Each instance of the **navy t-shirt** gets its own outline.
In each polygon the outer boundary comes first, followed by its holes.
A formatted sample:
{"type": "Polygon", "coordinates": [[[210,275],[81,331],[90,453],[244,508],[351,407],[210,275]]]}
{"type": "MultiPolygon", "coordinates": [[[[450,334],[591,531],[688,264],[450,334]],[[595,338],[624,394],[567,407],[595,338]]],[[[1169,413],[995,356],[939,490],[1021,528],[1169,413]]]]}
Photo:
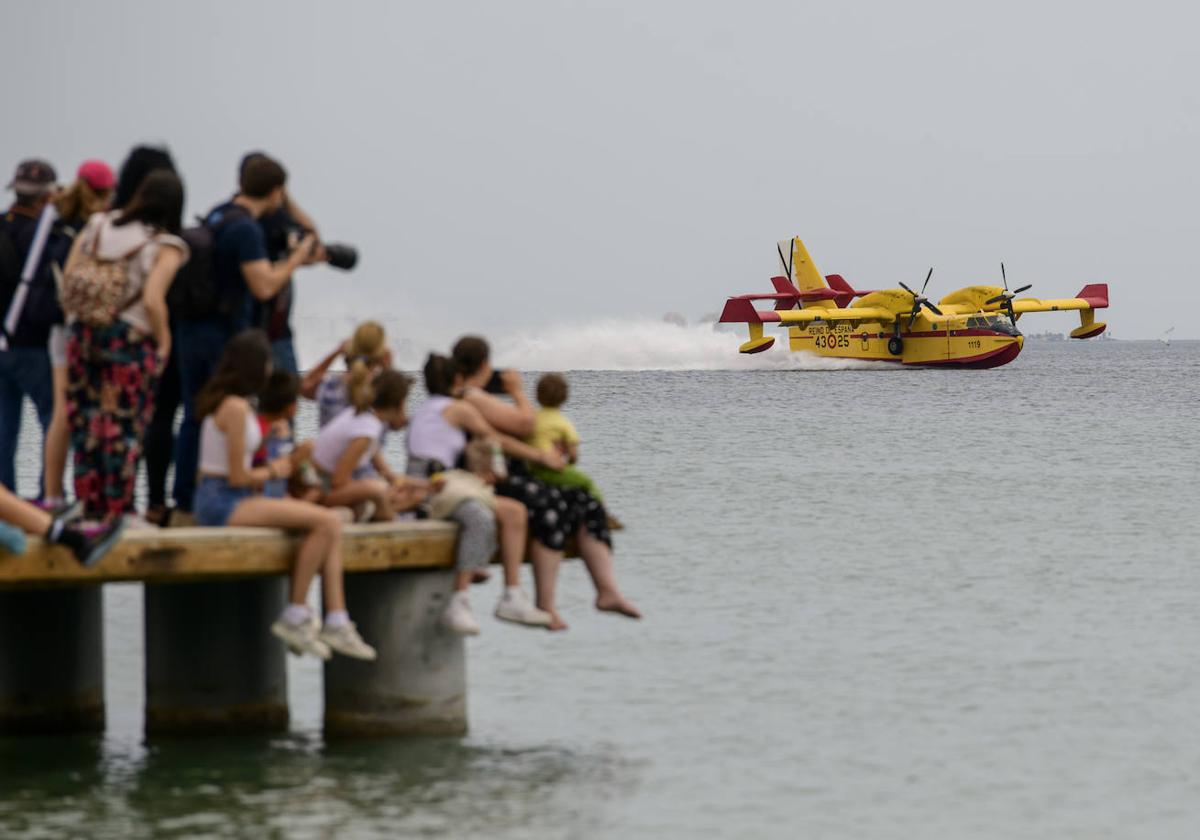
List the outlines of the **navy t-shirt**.
{"type": "MultiPolygon", "coordinates": [[[[292,337],[290,318],[293,300],[292,281],[289,279],[276,296],[260,304],[260,311],[258,322],[267,332],[269,339],[273,341],[292,337]]],[[[298,225],[284,207],[275,212],[265,215],[259,219],[259,223],[264,232],[269,258],[272,262],[285,258],[289,251],[288,231],[298,225]]]]}
{"type": "Polygon", "coordinates": [[[240,267],[245,263],[268,259],[267,245],[263,231],[257,220],[241,207],[235,210],[236,216],[222,224],[222,220],[236,205],[232,202],[227,202],[213,209],[206,220],[215,231],[213,253],[214,280],[218,293],[231,304],[230,329],[235,332],[255,325],[256,301],[252,295],[240,267]]]}

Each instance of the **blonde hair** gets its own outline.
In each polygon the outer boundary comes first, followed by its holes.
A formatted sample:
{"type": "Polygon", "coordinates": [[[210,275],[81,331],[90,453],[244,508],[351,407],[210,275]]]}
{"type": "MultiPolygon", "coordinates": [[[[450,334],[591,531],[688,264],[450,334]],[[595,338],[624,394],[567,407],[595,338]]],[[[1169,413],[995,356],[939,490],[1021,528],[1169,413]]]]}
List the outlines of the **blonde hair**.
{"type": "Polygon", "coordinates": [[[383,326],[374,321],[365,321],[357,327],[349,343],[346,355],[347,373],[345,384],[348,400],[358,414],[371,407],[374,397],[373,381],[375,370],[387,357],[386,337],[383,326]]]}
{"type": "Polygon", "coordinates": [[[77,179],[54,200],[55,207],[60,217],[66,219],[87,219],[93,214],[105,209],[112,194],[112,189],[96,192],[83,178],[77,179]]]}

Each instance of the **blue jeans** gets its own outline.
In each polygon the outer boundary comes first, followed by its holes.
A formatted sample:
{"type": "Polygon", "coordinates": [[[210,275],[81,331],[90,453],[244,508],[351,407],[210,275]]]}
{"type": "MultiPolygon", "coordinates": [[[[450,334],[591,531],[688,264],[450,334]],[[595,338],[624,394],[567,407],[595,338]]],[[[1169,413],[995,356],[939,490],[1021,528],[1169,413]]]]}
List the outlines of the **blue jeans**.
{"type": "Polygon", "coordinates": [[[274,370],[298,374],[299,372],[292,337],[272,340],[272,361],[274,370]]]}
{"type": "Polygon", "coordinates": [[[184,410],[182,423],[176,440],[175,455],[175,478],[173,495],[178,508],[188,512],[192,511],[198,466],[200,423],[195,413],[194,402],[196,396],[215,370],[225,346],[232,334],[223,323],[212,321],[179,321],[172,347],[178,363],[181,397],[184,410]]]}
{"type": "Polygon", "coordinates": [[[0,484],[15,492],[15,458],[22,417],[23,401],[27,395],[33,403],[44,435],[51,418],[53,407],[53,384],[48,350],[44,347],[15,347],[0,353],[0,484]]]}

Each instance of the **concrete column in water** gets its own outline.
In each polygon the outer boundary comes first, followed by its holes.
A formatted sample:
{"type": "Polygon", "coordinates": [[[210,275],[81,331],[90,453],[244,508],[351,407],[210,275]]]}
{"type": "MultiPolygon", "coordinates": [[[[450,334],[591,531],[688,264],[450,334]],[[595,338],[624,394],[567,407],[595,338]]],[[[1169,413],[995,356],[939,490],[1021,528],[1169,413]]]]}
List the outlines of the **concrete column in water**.
{"type": "Polygon", "coordinates": [[[287,579],[278,576],[229,581],[145,585],[145,633],[146,731],[154,733],[194,733],[286,730],[288,724],[286,648],[268,629],[287,602],[287,579]]]}
{"type": "Polygon", "coordinates": [[[380,657],[374,662],[362,662],[335,654],[325,667],[325,733],[330,736],[422,735],[463,735],[467,730],[465,652],[464,640],[443,628],[439,620],[450,596],[453,574],[450,570],[432,571],[395,571],[346,575],[345,582],[347,607],[363,638],[377,649],[380,657]]]}
{"type": "Polygon", "coordinates": [[[101,587],[94,586],[45,589],[21,589],[0,591],[0,733],[102,731],[105,722],[104,695],[103,609],[101,587]]]}

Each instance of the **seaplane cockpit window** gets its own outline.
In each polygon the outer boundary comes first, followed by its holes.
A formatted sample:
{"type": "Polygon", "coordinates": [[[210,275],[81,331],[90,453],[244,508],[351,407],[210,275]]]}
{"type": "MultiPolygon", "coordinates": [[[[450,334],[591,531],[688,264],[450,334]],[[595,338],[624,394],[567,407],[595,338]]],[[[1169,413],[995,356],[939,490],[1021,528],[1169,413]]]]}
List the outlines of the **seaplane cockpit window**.
{"type": "Polygon", "coordinates": [[[996,331],[1009,335],[1015,336],[1020,334],[1014,323],[1006,316],[991,316],[987,318],[987,327],[996,331]]]}

